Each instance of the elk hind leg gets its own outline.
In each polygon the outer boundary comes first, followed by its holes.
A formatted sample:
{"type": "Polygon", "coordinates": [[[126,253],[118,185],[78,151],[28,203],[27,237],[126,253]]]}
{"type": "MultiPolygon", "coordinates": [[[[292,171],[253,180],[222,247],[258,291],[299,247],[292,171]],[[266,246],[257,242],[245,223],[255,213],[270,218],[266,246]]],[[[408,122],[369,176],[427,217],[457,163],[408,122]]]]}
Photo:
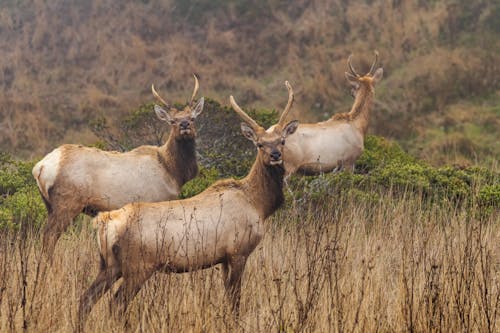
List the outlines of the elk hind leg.
{"type": "Polygon", "coordinates": [[[140,290],[143,285],[146,281],[152,274],[154,270],[148,271],[147,272],[130,274],[127,274],[127,276],[123,276],[123,280],[121,285],[115,293],[112,301],[115,309],[112,309],[114,318],[119,322],[123,322],[126,328],[129,324],[128,320],[123,320],[127,309],[130,303],[140,290]]]}
{"type": "Polygon", "coordinates": [[[120,278],[120,274],[119,270],[113,267],[106,267],[103,259],[101,256],[101,269],[98,275],[92,284],[82,296],[81,295],[78,313],[78,329],[80,332],[83,331],[86,319],[90,313],[92,308],[103,295],[110,289],[114,282],[120,278]]]}

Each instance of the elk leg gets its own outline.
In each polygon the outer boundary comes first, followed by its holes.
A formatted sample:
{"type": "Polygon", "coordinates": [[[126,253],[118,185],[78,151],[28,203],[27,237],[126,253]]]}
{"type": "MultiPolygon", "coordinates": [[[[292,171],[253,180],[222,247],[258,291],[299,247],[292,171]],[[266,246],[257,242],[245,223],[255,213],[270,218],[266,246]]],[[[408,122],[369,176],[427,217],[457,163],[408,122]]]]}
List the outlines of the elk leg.
{"type": "Polygon", "coordinates": [[[81,295],[78,313],[78,328],[79,332],[83,331],[86,320],[92,308],[103,295],[110,289],[113,284],[120,276],[120,274],[118,270],[111,268],[106,268],[101,270],[96,278],[92,284],[82,296],[81,295]]]}
{"type": "Polygon", "coordinates": [[[48,219],[43,229],[43,245],[42,252],[52,261],[54,249],[59,238],[66,230],[75,217],[84,209],[83,199],[74,197],[77,190],[79,189],[74,189],[75,192],[65,191],[63,194],[55,189],[50,191],[50,204],[46,204],[52,208],[49,210],[48,219]]]}
{"type": "Polygon", "coordinates": [[[78,211],[73,214],[69,211],[60,212],[54,211],[48,214],[48,219],[43,229],[43,243],[42,252],[46,258],[48,258],[51,263],[53,259],[53,255],[57,241],[70,224],[73,218],[77,215],[79,211],[78,211]]]}
{"type": "Polygon", "coordinates": [[[129,304],[139,291],[147,279],[151,276],[153,272],[149,272],[141,274],[131,274],[126,277],[125,276],[119,289],[115,292],[113,302],[115,306],[114,313],[115,319],[123,322],[125,327],[128,326],[128,320],[123,321],[123,317],[125,314],[129,304]]]}
{"type": "Polygon", "coordinates": [[[346,170],[345,171],[350,173],[354,173],[355,167],[355,159],[350,159],[342,162],[342,168],[338,171],[342,170],[346,170]]]}
{"type": "Polygon", "coordinates": [[[229,278],[225,282],[226,292],[228,296],[231,303],[233,312],[237,315],[239,314],[241,287],[242,274],[244,270],[247,258],[248,257],[238,255],[236,256],[232,256],[229,261],[230,271],[229,278]]]}
{"type": "Polygon", "coordinates": [[[222,263],[222,268],[223,280],[225,287],[228,282],[229,268],[228,262],[227,261],[222,263]]]}

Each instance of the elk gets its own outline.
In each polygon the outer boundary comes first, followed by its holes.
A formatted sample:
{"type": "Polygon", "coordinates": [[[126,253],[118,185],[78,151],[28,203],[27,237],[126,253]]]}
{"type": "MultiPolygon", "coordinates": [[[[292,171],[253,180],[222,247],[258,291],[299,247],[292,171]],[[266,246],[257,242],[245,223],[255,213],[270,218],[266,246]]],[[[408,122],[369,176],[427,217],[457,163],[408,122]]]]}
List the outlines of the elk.
{"type": "MultiPolygon", "coordinates": [[[[237,313],[239,308],[242,276],[247,259],[263,237],[265,220],[284,202],[283,187],[284,171],[282,153],[286,138],[295,132],[299,121],[292,121],[285,125],[283,115],[272,131],[267,132],[238,106],[231,95],[230,101],[235,111],[245,122],[241,123],[241,131],[257,148],[257,155],[249,174],[241,180],[228,179],[218,181],[201,193],[188,199],[154,203],[131,203],[118,210],[100,213],[94,220],[97,231],[101,261],[100,271],[92,284],[80,299],[79,314],[79,327],[83,329],[85,321],[93,306],[120,276],[123,280],[112,301],[116,314],[123,315],[129,303],[154,272],[179,273],[208,268],[222,263],[224,284],[233,310],[237,313]]],[[[293,103],[293,90],[286,81],[290,99],[282,115],[287,114],[293,103]]]]}
{"type": "MultiPolygon", "coordinates": [[[[294,136],[289,139],[284,149],[286,176],[296,172],[309,175],[315,175],[344,168],[353,170],[355,162],[364,150],[364,139],[368,126],[370,113],[374,102],[375,84],[383,77],[383,68],[375,69],[378,61],[378,53],[375,51],[375,59],[368,73],[364,75],[358,75],[351,64],[352,54],[348,59],[348,71],[345,76],[352,87],[352,93],[355,99],[350,112],[338,114],[323,122],[311,124],[300,124],[294,136]]],[[[273,131],[272,127],[268,130],[273,131]]]]}
{"type": "Polygon", "coordinates": [[[51,259],[57,241],[75,217],[82,212],[94,217],[98,212],[116,209],[130,202],[141,201],[157,202],[177,198],[183,184],[195,177],[198,172],[195,148],[196,130],[194,124],[195,118],[202,112],[204,104],[203,96],[195,105],[195,99],[199,86],[198,79],[194,75],[195,85],[190,101],[182,111],[170,106],[157,92],[152,84],[153,95],[169,110],[167,111],[158,105],[153,106],[157,117],[171,125],[170,135],[163,146],[140,146],[128,152],[122,153],[111,151],[104,151],[94,148],[71,144],[62,145],[51,152],[35,165],[32,172],[48,212],[48,219],[43,230],[43,251],[51,259]]]}

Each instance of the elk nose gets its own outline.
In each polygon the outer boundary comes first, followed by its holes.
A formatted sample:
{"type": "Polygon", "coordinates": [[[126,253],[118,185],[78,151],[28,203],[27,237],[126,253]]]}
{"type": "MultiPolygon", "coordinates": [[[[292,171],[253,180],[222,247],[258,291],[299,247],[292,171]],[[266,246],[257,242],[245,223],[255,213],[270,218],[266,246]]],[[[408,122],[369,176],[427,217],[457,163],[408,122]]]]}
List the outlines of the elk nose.
{"type": "Polygon", "coordinates": [[[280,160],[281,156],[281,152],[280,152],[276,150],[275,150],[270,153],[272,154],[270,154],[272,159],[277,161],[280,160]]]}
{"type": "Polygon", "coordinates": [[[189,122],[190,121],[185,120],[181,121],[179,125],[181,129],[187,129],[189,126],[189,122]]]}

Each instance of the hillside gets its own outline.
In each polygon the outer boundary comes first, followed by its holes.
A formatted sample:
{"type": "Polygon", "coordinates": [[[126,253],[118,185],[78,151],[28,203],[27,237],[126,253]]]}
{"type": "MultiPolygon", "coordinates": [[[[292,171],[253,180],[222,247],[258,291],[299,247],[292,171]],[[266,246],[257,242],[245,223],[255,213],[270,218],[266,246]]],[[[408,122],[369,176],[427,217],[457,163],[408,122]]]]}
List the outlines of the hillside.
{"type": "Polygon", "coordinates": [[[82,1],[70,0],[7,0],[0,7],[0,149],[24,158],[39,157],[63,142],[81,142],[90,145],[97,140],[87,125],[98,116],[104,116],[113,122],[144,103],[151,102],[150,84],[155,83],[162,94],[173,101],[184,101],[189,97],[192,87],[191,72],[199,76],[203,95],[225,102],[229,94],[234,94],[242,105],[271,108],[280,107],[286,94],[282,84],[289,79],[297,93],[297,104],[292,115],[302,120],[319,120],[348,109],[352,101],[343,75],[348,55],[354,53],[354,65],[362,71],[367,69],[376,48],[380,53],[385,77],[377,88],[377,103],[371,127],[372,133],[395,139],[408,151],[435,164],[449,163],[494,165],[500,155],[497,134],[500,130],[500,38],[500,4],[486,0],[408,1],[367,0],[299,1],[290,2],[277,0],[249,1],[170,0],[117,1],[97,0],[82,1]]]}

